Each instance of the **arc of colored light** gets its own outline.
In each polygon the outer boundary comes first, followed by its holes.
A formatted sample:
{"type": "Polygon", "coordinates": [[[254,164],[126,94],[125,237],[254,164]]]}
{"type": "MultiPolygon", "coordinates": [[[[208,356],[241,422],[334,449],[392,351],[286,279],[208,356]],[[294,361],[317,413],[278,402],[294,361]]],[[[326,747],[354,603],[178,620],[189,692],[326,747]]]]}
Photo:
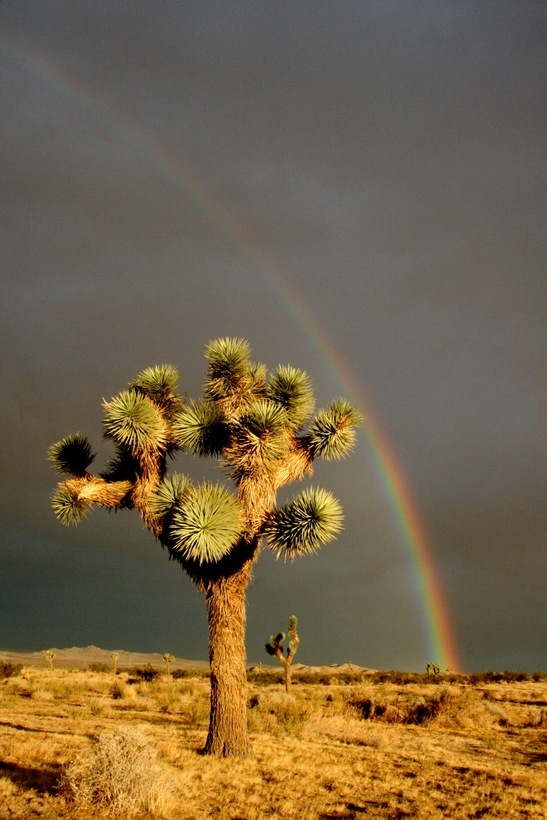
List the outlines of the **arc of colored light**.
{"type": "Polygon", "coordinates": [[[319,356],[328,366],[332,380],[359,406],[367,408],[362,436],[374,462],[404,545],[410,557],[423,610],[423,627],[428,639],[430,655],[442,667],[451,667],[455,672],[461,669],[458,651],[428,538],[417,507],[412,497],[403,469],[387,436],[374,416],[371,405],[325,331],[318,323],[296,288],[279,270],[274,262],[241,223],[215,200],[191,168],[170,156],[163,145],[153,136],[109,107],[105,102],[77,84],[73,78],[59,77],[54,68],[36,55],[3,42],[3,49],[10,56],[40,75],[63,96],[98,120],[106,130],[112,131],[150,164],[171,184],[175,184],[206,221],[222,234],[229,243],[239,248],[252,261],[299,326],[303,327],[319,356]]]}

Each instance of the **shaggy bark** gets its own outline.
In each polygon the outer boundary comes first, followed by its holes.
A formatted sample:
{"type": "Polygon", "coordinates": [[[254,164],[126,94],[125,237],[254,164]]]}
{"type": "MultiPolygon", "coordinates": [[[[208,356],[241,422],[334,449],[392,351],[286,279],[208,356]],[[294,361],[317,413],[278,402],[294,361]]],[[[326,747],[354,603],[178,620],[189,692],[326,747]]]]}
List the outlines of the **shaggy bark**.
{"type": "Polygon", "coordinates": [[[209,729],[204,753],[225,756],[252,757],[252,748],[248,737],[247,722],[247,690],[245,636],[246,616],[246,587],[249,579],[250,565],[245,565],[229,578],[221,578],[212,584],[206,596],[208,615],[211,693],[209,729]]]}

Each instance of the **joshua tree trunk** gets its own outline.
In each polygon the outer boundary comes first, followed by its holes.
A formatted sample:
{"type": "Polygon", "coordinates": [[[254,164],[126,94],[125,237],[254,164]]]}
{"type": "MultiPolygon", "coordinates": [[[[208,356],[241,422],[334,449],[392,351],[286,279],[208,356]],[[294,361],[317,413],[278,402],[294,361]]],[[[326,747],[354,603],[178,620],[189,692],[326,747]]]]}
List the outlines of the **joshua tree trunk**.
{"type": "Polygon", "coordinates": [[[245,594],[250,568],[245,565],[233,575],[214,581],[206,596],[208,613],[211,695],[210,724],[204,753],[225,756],[235,756],[244,757],[253,756],[247,728],[247,690],[245,636],[246,614],[246,598],[245,594]]]}

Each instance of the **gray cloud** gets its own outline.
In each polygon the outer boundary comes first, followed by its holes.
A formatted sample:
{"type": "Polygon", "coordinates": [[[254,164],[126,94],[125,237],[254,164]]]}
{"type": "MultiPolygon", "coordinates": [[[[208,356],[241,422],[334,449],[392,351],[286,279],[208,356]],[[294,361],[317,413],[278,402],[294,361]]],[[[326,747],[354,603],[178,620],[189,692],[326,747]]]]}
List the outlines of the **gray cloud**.
{"type": "MultiPolygon", "coordinates": [[[[233,335],[249,337],[255,356],[273,366],[288,361],[311,372],[322,405],[341,387],[326,361],[325,338],[351,373],[356,400],[366,399],[387,433],[423,517],[465,668],[544,666],[543,547],[545,539],[544,488],[544,85],[543,3],[298,3],[51,2],[18,1],[1,4],[1,225],[2,496],[0,502],[3,559],[0,633],[5,649],[89,643],[206,657],[204,602],[131,517],[96,514],[76,531],[60,529],[48,509],[54,477],[45,460],[47,445],[75,429],[90,434],[106,460],[109,448],[101,444],[100,405],[146,365],[168,360],[180,367],[184,389],[197,396],[204,373],[203,347],[211,337],[233,335]],[[303,305],[319,329],[313,339],[305,327],[303,305]]],[[[421,668],[431,659],[415,572],[371,450],[363,437],[351,461],[318,467],[316,479],[335,491],[346,509],[346,531],[316,559],[286,567],[263,555],[249,594],[249,657],[260,660],[264,638],[293,611],[300,615],[303,663],[351,661],[371,666],[421,668]]],[[[199,475],[211,468],[180,458],[181,467],[199,475]]]]}

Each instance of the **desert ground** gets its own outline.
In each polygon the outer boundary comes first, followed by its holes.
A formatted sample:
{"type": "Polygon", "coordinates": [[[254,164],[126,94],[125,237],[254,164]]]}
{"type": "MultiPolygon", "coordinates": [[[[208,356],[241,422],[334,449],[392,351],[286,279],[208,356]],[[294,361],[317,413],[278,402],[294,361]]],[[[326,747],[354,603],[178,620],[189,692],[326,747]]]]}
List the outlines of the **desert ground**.
{"type": "Polygon", "coordinates": [[[217,759],[201,755],[207,731],[209,688],[205,664],[190,666],[188,661],[175,661],[168,675],[162,662],[152,665],[157,674],[146,680],[150,656],[133,657],[134,667],[125,667],[118,652],[116,675],[108,652],[84,666],[65,665],[66,655],[56,651],[52,669],[40,652],[13,671],[20,654],[0,653],[0,809],[0,818],[68,818],[117,817],[246,820],[273,818],[332,820],[336,818],[544,818],[547,814],[547,678],[543,676],[423,676],[373,672],[354,667],[296,668],[290,694],[281,685],[281,670],[257,668],[249,672],[248,723],[254,749],[252,760],[217,759]]]}

